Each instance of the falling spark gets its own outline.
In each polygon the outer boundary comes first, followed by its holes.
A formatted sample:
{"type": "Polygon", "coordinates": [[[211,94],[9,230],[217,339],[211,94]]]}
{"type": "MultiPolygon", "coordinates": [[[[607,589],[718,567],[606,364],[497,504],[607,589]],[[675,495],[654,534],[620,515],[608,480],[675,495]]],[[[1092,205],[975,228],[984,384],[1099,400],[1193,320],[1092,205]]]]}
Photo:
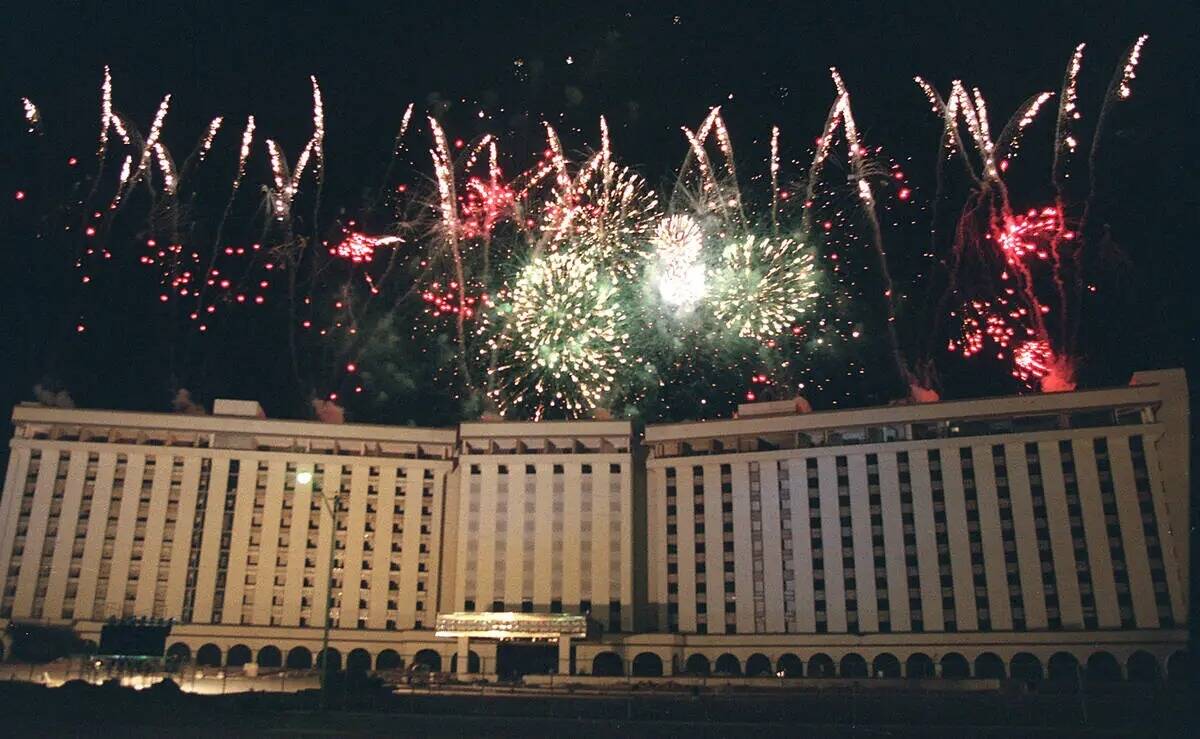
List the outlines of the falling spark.
{"type": "Polygon", "coordinates": [[[212,147],[216,136],[223,122],[223,116],[216,116],[210,123],[201,142],[199,157],[202,162],[212,147]]]}

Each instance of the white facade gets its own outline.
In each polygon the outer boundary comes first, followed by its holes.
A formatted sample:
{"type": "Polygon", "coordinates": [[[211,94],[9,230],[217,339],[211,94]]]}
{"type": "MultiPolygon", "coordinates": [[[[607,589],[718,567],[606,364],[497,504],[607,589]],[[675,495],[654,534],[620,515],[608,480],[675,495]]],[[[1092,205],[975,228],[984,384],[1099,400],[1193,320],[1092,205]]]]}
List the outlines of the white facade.
{"type": "Polygon", "coordinates": [[[488,422],[463,424],[460,429],[457,547],[453,611],[583,612],[610,631],[632,631],[634,626],[633,535],[634,519],[632,429],[628,422],[488,422]]]}
{"type": "MultiPolygon", "coordinates": [[[[174,618],[173,647],[223,660],[305,664],[320,647],[331,532],[334,538],[332,646],[362,663],[392,666],[418,658],[448,668],[461,645],[434,637],[435,616],[452,612],[587,613],[602,632],[573,644],[573,669],[645,674],[713,670],[798,674],[858,674],[860,662],[909,665],[923,675],[928,666],[990,659],[1085,662],[1096,653],[1163,666],[1186,645],[1188,562],[1188,398],[1182,371],[1140,372],[1128,388],[800,414],[792,403],[747,405],[736,419],[649,426],[642,447],[629,422],[474,422],[450,430],[266,420],[254,403],[219,401],[213,417],[18,406],[0,513],[0,620],[68,624],[95,639],[105,618],[128,616],[174,618]]],[[[487,673],[495,667],[495,643],[473,641],[487,673]]]]}

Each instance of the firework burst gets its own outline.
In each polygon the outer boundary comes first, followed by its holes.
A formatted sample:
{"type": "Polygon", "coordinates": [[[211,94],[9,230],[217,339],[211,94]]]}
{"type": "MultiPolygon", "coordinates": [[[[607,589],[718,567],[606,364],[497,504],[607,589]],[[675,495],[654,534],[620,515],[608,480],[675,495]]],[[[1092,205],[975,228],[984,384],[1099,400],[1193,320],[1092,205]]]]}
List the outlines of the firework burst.
{"type": "Polygon", "coordinates": [[[714,276],[711,297],[712,310],[719,322],[740,337],[766,342],[782,335],[806,310],[816,295],[812,254],[804,245],[790,238],[772,238],[750,235],[732,242],[722,251],[722,265],[714,276]]]}
{"type": "Polygon", "coordinates": [[[526,410],[536,419],[550,413],[581,417],[605,401],[626,361],[625,351],[629,341],[626,312],[610,279],[593,264],[563,252],[541,255],[520,271],[511,290],[503,296],[492,320],[499,322],[499,332],[490,342],[504,359],[492,370],[495,382],[490,395],[503,415],[518,409],[526,410]]]}

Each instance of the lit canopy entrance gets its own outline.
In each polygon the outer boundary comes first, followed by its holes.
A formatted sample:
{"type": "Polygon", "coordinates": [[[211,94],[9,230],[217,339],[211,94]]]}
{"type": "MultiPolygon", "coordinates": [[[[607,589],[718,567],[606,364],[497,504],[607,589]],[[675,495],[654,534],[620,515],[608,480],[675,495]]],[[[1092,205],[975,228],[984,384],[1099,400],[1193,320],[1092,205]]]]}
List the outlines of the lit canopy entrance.
{"type": "MultiPolygon", "coordinates": [[[[438,615],[436,622],[436,637],[458,639],[458,654],[468,656],[470,639],[485,639],[506,642],[558,642],[558,674],[570,674],[571,639],[585,637],[587,633],[587,621],[585,616],[550,613],[483,612],[457,612],[438,615]]],[[[469,672],[466,658],[458,660],[458,672],[463,673],[469,672]]]]}

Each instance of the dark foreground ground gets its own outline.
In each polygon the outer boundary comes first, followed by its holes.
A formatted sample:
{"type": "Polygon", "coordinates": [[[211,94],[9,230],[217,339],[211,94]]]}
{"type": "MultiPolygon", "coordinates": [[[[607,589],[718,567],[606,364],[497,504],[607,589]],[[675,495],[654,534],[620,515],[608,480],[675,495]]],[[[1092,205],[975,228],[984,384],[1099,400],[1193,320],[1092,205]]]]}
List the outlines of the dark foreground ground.
{"type": "Polygon", "coordinates": [[[167,685],[144,690],[71,684],[54,689],[27,683],[0,683],[0,736],[324,736],[539,737],[667,737],[918,736],[922,737],[1007,736],[1195,736],[1194,697],[1188,686],[1114,686],[1092,688],[1083,702],[1075,692],[1027,693],[1016,689],[982,693],[926,693],[918,691],[863,691],[802,689],[770,692],[670,693],[635,691],[625,696],[565,694],[529,696],[428,693],[398,695],[366,685],[332,690],[336,707],[321,713],[314,693],[282,694],[258,693],[221,696],[189,695],[167,685]]]}

